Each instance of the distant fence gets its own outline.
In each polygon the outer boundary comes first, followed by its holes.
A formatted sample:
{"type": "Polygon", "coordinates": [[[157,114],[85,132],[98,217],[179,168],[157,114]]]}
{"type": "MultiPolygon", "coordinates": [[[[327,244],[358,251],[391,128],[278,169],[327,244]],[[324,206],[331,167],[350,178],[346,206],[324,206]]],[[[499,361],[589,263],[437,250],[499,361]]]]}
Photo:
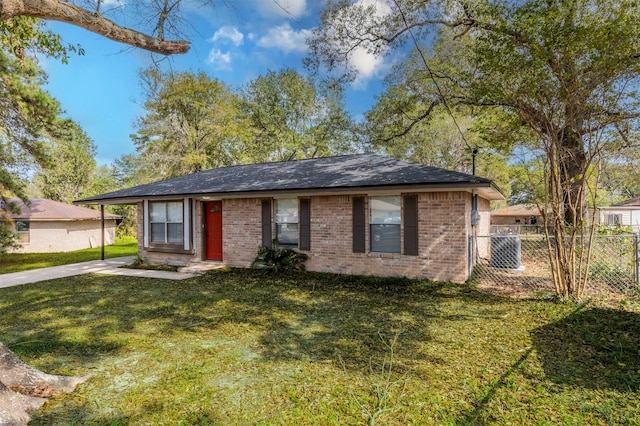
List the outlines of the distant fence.
{"type": "MultiPolygon", "coordinates": [[[[501,286],[517,286],[534,290],[553,290],[553,284],[546,237],[542,235],[496,235],[470,237],[470,259],[473,279],[501,286]]],[[[606,292],[639,294],[640,286],[640,237],[637,233],[627,235],[594,235],[592,242],[589,270],[589,280],[585,293],[599,293],[606,292]]],[[[551,245],[555,244],[555,240],[550,238],[551,245]]],[[[584,250],[589,247],[579,248],[584,250]]]]}
{"type": "Polygon", "coordinates": [[[490,235],[499,234],[508,234],[531,235],[544,235],[544,225],[524,225],[516,224],[514,225],[490,225],[490,235]]]}

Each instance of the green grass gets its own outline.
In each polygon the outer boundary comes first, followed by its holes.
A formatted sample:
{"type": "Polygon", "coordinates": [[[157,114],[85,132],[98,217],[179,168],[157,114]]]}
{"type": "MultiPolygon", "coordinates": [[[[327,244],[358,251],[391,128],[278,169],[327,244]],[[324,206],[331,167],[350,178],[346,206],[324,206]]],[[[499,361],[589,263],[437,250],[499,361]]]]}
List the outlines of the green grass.
{"type": "Polygon", "coordinates": [[[229,270],[183,281],[87,275],[0,290],[0,339],[26,361],[49,373],[94,376],[71,394],[56,396],[33,416],[32,425],[225,424],[279,425],[284,424],[363,424],[376,407],[377,397],[386,392],[385,410],[375,419],[379,425],[475,425],[480,424],[571,425],[640,424],[640,314],[628,310],[554,303],[543,299],[515,300],[488,295],[465,286],[396,279],[379,279],[321,274],[292,274],[274,278],[252,270],[229,270]],[[397,338],[391,363],[389,341],[397,338]]]}
{"type": "MultiPolygon", "coordinates": [[[[48,253],[14,253],[0,254],[0,274],[2,274],[69,264],[94,260],[99,260],[101,255],[101,247],[93,248],[70,252],[48,253]]],[[[114,245],[105,246],[105,258],[111,258],[124,256],[137,255],[137,240],[130,238],[119,239],[114,245]]]]}

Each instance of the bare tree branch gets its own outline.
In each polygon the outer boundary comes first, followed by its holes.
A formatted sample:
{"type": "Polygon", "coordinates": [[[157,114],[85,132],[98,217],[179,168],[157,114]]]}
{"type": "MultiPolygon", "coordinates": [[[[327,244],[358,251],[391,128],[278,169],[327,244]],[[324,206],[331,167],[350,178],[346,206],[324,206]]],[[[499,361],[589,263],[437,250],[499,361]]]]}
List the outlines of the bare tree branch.
{"type": "Polygon", "coordinates": [[[190,49],[190,43],[184,40],[168,41],[145,34],[119,25],[94,13],[61,0],[0,0],[0,20],[5,20],[19,16],[28,16],[48,20],[60,21],[81,27],[110,39],[156,53],[167,55],[185,53],[190,49]]]}

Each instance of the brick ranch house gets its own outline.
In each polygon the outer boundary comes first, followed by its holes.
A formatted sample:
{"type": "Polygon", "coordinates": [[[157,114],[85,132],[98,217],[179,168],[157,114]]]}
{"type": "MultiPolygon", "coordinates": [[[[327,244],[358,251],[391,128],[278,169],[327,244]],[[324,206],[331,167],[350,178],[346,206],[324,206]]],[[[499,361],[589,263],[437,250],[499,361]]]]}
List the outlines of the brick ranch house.
{"type": "Polygon", "coordinates": [[[87,204],[137,204],[139,255],[151,262],[185,265],[194,262],[221,262],[232,267],[249,267],[260,245],[270,245],[274,239],[281,246],[293,247],[309,255],[307,270],[335,273],[417,277],[443,281],[464,282],[469,278],[469,237],[475,229],[481,235],[488,235],[490,220],[489,201],[504,199],[503,193],[489,179],[434,167],[415,164],[377,155],[358,154],[294,161],[234,166],[214,169],[87,198],[76,202],[87,204]],[[473,213],[474,197],[478,212],[473,213]]]}
{"type": "MultiPolygon", "coordinates": [[[[101,212],[96,210],[67,204],[49,199],[35,198],[30,200],[29,206],[20,200],[10,200],[19,206],[21,213],[8,215],[12,222],[11,227],[18,237],[19,247],[9,251],[20,253],[35,253],[66,252],[100,246],[102,238],[101,212]]],[[[121,217],[113,214],[104,214],[104,244],[109,245],[115,243],[115,230],[121,217]]]]}

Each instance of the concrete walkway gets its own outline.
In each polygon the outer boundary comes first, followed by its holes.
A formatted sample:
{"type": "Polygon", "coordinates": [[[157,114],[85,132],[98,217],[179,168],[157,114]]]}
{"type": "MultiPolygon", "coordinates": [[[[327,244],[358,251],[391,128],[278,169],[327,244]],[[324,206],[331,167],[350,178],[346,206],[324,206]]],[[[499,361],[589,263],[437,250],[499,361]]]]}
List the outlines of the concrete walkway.
{"type": "Polygon", "coordinates": [[[0,288],[15,286],[30,283],[73,276],[92,273],[112,275],[143,277],[177,280],[181,280],[198,276],[197,274],[189,273],[164,271],[122,268],[120,266],[131,264],[135,256],[128,256],[123,257],[72,264],[25,271],[0,275],[0,288]]]}

